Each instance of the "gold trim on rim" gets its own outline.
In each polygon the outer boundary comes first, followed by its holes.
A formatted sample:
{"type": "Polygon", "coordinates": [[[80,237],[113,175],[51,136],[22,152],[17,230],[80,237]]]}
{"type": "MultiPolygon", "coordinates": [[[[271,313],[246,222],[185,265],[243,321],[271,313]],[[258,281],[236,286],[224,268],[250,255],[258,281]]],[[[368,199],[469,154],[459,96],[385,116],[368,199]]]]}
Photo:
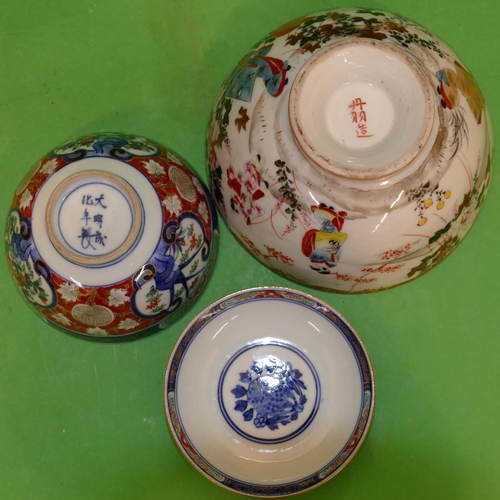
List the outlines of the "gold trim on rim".
{"type": "MultiPolygon", "coordinates": [[[[314,296],[300,290],[288,287],[272,286],[262,286],[240,290],[227,295],[213,302],[196,315],[183,330],[171,351],[167,365],[164,382],[164,404],[168,428],[175,445],[192,466],[205,477],[215,484],[227,490],[245,497],[262,498],[279,498],[298,495],[321,486],[338,474],[348,465],[361,448],[370,431],[374,414],[376,399],[375,377],[371,360],[365,345],[357,332],[353,327],[333,306],[314,296]],[[169,407],[168,379],[172,363],[179,347],[186,334],[195,323],[216,305],[242,294],[246,293],[271,290],[278,292],[282,291],[302,296],[324,306],[338,316],[352,332],[358,341],[367,361],[371,380],[371,403],[369,412],[367,416],[363,434],[352,452],[340,466],[327,476],[313,485],[291,493],[267,495],[261,494],[243,493],[217,480],[197,464],[186,451],[176,432],[169,407]]],[[[224,471],[218,471],[207,462],[201,455],[200,460],[226,478],[224,471]]],[[[293,482],[298,484],[301,479],[293,482]]],[[[362,401],[365,393],[363,390],[362,401]]],[[[257,487],[266,485],[254,485],[257,487]]]]}

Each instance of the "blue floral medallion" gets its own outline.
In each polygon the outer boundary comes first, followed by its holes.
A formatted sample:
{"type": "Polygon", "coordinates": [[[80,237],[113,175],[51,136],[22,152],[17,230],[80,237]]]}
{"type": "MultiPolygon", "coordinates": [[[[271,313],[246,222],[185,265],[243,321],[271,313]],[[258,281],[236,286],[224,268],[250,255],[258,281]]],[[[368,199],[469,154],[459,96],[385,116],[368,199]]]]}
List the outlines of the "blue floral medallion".
{"type": "Polygon", "coordinates": [[[296,437],[305,430],[314,418],[319,407],[320,397],[320,382],[314,367],[301,351],[290,345],[275,341],[249,345],[237,352],[228,362],[221,375],[219,383],[219,404],[226,421],[238,434],[252,441],[265,444],[284,442],[296,437]],[[249,364],[244,364],[247,359],[249,364]]]}
{"type": "Polygon", "coordinates": [[[256,428],[267,427],[272,430],[279,429],[279,424],[285,425],[298,418],[298,414],[302,412],[307,399],[301,390],[306,390],[306,386],[300,379],[302,375],[299,370],[293,369],[291,363],[281,361],[278,357],[269,356],[261,360],[254,362],[250,370],[240,374],[240,382],[249,384],[247,389],[241,385],[237,385],[231,392],[238,398],[235,409],[242,412],[245,421],[252,420],[256,428]]]}
{"type": "MultiPolygon", "coordinates": [[[[329,305],[300,291],[276,287],[264,287],[237,292],[214,303],[199,315],[187,328],[174,348],[166,371],[165,388],[165,402],[169,427],[176,442],[187,459],[207,478],[233,492],[260,498],[277,498],[301,493],[322,484],[343,469],[362,444],[371,425],[374,409],[375,386],[371,364],[363,344],[351,326],[329,305]],[[327,385],[335,382],[331,364],[322,362],[317,350],[310,348],[307,336],[299,343],[301,349],[281,338],[271,337],[255,339],[255,330],[224,329],[247,308],[267,303],[288,304],[307,314],[315,313],[329,325],[323,332],[327,336],[340,334],[352,353],[360,375],[360,385],[354,390],[360,396],[360,407],[351,432],[342,445],[326,453],[324,465],[313,472],[305,470],[303,476],[287,477],[266,483],[262,481],[249,481],[244,465],[245,460],[258,458],[260,470],[286,463],[288,450],[299,448],[307,452],[308,446],[315,446],[316,440],[307,438],[319,431],[324,437],[324,449],[330,448],[330,437],[338,431],[328,412],[332,402],[327,385]],[[197,383],[208,374],[218,373],[217,398],[219,404],[212,405],[215,390],[206,391],[213,383],[197,383]],[[202,340],[217,340],[218,349],[197,351],[202,340]],[[228,467],[228,453],[238,452],[235,463],[240,459],[241,469],[228,467]],[[288,413],[289,419],[284,415],[269,426],[265,421],[271,419],[268,410],[275,414],[288,413]],[[281,398],[266,392],[269,387],[282,387],[281,398]],[[213,443],[219,443],[219,453],[213,453],[207,458],[208,450],[213,450],[213,443]],[[193,412],[192,403],[205,410],[193,412]],[[249,342],[234,353],[237,348],[246,338],[249,342]],[[199,398],[204,400],[204,406],[199,406],[199,398]],[[299,390],[291,389],[296,381],[299,390]],[[265,445],[256,446],[244,440],[265,445]],[[287,443],[282,446],[272,446],[276,443],[287,443]],[[257,412],[265,419],[257,418],[257,412]],[[297,418],[293,420],[294,408],[297,418]]],[[[257,320],[253,328],[281,335],[279,325],[276,329],[268,323],[262,328],[257,320]]],[[[307,462],[309,454],[305,453],[300,459],[307,462]]]]}

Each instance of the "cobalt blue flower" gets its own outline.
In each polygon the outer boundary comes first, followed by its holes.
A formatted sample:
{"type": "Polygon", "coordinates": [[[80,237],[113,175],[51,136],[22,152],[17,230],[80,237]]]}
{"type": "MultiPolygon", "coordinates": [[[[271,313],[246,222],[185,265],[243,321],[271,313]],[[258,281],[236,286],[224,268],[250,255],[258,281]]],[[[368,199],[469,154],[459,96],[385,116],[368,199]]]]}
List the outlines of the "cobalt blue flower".
{"type": "Polygon", "coordinates": [[[252,379],[252,377],[248,370],[247,372],[240,373],[240,382],[246,383],[250,383],[252,379]]]}
{"type": "Polygon", "coordinates": [[[240,385],[238,385],[233,389],[231,391],[235,396],[236,398],[240,398],[246,395],[247,391],[245,388],[240,385]]]}
{"type": "Polygon", "coordinates": [[[262,415],[261,414],[257,414],[256,418],[254,420],[254,424],[256,428],[261,428],[266,426],[266,418],[262,415]]]}
{"type": "Polygon", "coordinates": [[[239,373],[239,381],[248,386],[237,385],[231,391],[238,400],[234,409],[243,413],[244,421],[252,421],[257,429],[266,427],[271,430],[278,430],[280,425],[284,426],[298,419],[298,415],[303,411],[307,399],[301,390],[306,390],[305,384],[299,379],[303,376],[299,370],[293,369],[290,362],[283,362],[274,356],[268,357],[254,362],[249,371],[239,373]],[[254,411],[256,415],[253,419],[254,411]]]}
{"type": "Polygon", "coordinates": [[[243,413],[244,420],[247,421],[251,421],[253,417],[254,410],[252,409],[250,409],[243,413]]]}
{"type": "Polygon", "coordinates": [[[246,410],[248,403],[246,400],[238,400],[236,403],[235,408],[233,408],[237,411],[243,412],[246,410]]]}

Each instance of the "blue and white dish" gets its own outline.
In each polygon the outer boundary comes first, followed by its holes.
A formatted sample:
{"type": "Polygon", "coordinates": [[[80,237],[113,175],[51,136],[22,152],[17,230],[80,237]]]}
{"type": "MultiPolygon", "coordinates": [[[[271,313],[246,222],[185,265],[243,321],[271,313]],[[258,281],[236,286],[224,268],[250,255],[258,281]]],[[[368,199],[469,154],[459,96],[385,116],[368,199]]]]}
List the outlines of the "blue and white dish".
{"type": "Polygon", "coordinates": [[[240,291],[219,300],[200,313],[186,328],[174,348],[167,367],[165,385],[165,400],[167,419],[174,439],[186,458],[207,478],[229,490],[254,497],[281,497],[300,493],[320,485],[338,473],[354,456],[366,437],[373,417],[375,390],[372,366],[364,345],[352,327],[329,305],[305,293],[287,288],[263,287],[240,291]]]}

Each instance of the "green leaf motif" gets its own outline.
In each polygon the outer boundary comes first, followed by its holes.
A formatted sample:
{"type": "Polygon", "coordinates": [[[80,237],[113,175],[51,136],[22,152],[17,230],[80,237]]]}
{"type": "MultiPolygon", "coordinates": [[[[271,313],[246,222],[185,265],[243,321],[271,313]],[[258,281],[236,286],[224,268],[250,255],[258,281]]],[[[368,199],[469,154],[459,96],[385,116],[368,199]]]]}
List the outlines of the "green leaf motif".
{"type": "Polygon", "coordinates": [[[218,103],[215,113],[215,119],[219,124],[219,131],[215,143],[219,148],[228,140],[227,128],[229,124],[229,117],[232,107],[232,101],[230,98],[222,97],[218,103]]]}
{"type": "Polygon", "coordinates": [[[187,251],[183,252],[181,257],[180,262],[182,264],[188,260],[189,256],[189,250],[185,250],[187,251]]]}
{"type": "Polygon", "coordinates": [[[299,44],[302,50],[312,52],[320,48],[322,44],[328,43],[332,37],[339,37],[356,36],[362,38],[371,38],[381,40],[385,39],[389,36],[399,43],[404,47],[415,44],[435,52],[442,58],[444,54],[432,39],[427,40],[422,38],[417,34],[408,32],[407,27],[412,26],[421,30],[418,26],[397,17],[387,17],[385,13],[368,9],[359,9],[355,12],[361,15],[351,15],[339,12],[334,12],[326,16],[322,15],[306,21],[294,31],[288,34],[285,44],[293,46],[299,44]],[[325,24],[326,19],[331,20],[333,24],[325,24]],[[374,17],[362,17],[365,15],[374,17]]]}
{"type": "Polygon", "coordinates": [[[438,240],[441,236],[447,233],[450,229],[453,221],[455,220],[454,218],[452,222],[451,220],[445,227],[440,230],[437,231],[429,240],[429,244],[431,244],[438,240]]]}
{"type": "Polygon", "coordinates": [[[385,17],[385,13],[383,12],[378,11],[374,11],[367,9],[358,9],[356,12],[360,14],[367,14],[376,16],[380,16],[385,17]]]}
{"type": "Polygon", "coordinates": [[[149,291],[146,295],[146,299],[148,303],[157,300],[161,297],[161,295],[153,284],[151,287],[149,291]]]}
{"type": "Polygon", "coordinates": [[[48,300],[49,296],[42,285],[42,278],[38,276],[35,280],[35,275],[29,262],[23,262],[20,266],[14,259],[12,262],[15,277],[19,287],[28,300],[32,301],[37,297],[41,302],[45,302],[48,300]]]}

